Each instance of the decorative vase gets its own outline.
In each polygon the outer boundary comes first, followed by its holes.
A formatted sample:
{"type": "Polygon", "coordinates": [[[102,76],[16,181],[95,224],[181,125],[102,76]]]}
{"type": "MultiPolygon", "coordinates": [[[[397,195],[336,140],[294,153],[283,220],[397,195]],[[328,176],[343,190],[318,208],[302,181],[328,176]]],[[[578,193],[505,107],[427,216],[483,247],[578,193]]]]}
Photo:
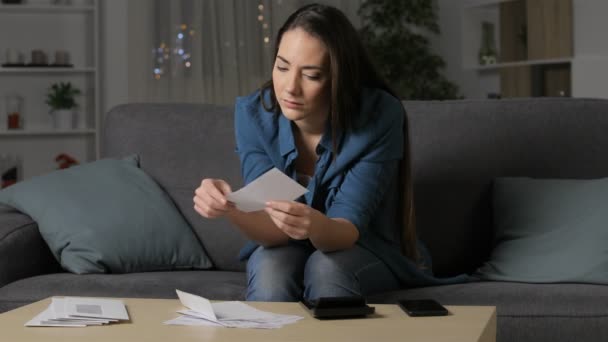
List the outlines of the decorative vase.
{"type": "Polygon", "coordinates": [[[10,95],[5,98],[6,104],[6,128],[10,130],[15,129],[24,129],[24,117],[22,109],[23,109],[23,98],[18,95],[10,95]]]}
{"type": "Polygon", "coordinates": [[[53,125],[56,130],[70,130],[75,128],[75,115],[74,110],[70,109],[62,109],[58,110],[52,110],[53,121],[53,125]]]}

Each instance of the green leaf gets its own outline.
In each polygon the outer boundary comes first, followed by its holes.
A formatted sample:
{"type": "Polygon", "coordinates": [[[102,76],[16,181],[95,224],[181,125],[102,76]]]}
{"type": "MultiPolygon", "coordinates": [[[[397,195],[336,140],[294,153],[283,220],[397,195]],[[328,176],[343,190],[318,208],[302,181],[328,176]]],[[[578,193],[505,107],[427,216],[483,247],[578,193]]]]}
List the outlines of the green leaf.
{"type": "Polygon", "coordinates": [[[78,105],[75,100],[75,96],[80,95],[81,91],[73,86],[70,82],[65,83],[63,82],[52,84],[47,94],[47,98],[45,103],[50,106],[52,110],[67,109],[71,109],[77,107],[78,105]]]}
{"type": "Polygon", "coordinates": [[[361,38],[378,70],[402,99],[418,99],[422,100],[433,99],[448,99],[459,98],[457,86],[445,78],[441,72],[445,67],[445,63],[441,57],[433,53],[428,37],[440,33],[434,0],[365,0],[361,5],[358,12],[361,17],[362,25],[359,31],[361,38]]]}

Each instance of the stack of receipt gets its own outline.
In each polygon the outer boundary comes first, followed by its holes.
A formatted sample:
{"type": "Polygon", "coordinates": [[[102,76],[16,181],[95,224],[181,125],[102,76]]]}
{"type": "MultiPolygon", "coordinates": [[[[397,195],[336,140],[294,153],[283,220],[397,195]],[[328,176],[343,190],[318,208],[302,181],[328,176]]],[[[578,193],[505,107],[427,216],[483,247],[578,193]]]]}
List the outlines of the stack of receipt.
{"type": "Polygon", "coordinates": [[[279,328],[285,325],[293,323],[303,318],[300,316],[276,314],[259,310],[239,301],[232,301],[212,303],[204,298],[177,290],[176,291],[181,302],[189,310],[181,310],[177,312],[184,315],[163,323],[170,325],[199,325],[238,328],[250,328],[273,329],[279,328]]]}
{"type": "Polygon", "coordinates": [[[128,321],[129,317],[124,303],[120,300],[79,297],[53,297],[51,303],[48,308],[26,323],[25,326],[32,327],[38,326],[55,327],[76,327],[97,326],[120,321],[128,321]]]}

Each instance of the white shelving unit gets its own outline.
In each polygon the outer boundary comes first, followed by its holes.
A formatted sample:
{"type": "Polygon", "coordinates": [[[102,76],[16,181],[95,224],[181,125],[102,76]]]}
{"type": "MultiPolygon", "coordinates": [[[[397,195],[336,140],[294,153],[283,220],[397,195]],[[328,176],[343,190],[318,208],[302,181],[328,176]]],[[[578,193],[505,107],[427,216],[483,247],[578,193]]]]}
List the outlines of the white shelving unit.
{"type": "Polygon", "coordinates": [[[464,69],[476,70],[488,94],[500,94],[505,97],[526,96],[569,96],[571,92],[571,64],[573,60],[572,35],[573,30],[572,19],[572,0],[475,0],[464,3],[462,13],[463,54],[462,59],[464,69]],[[498,63],[481,65],[477,57],[482,43],[482,22],[490,22],[494,28],[493,40],[498,63]],[[556,21],[561,23],[555,26],[556,21]]]}
{"type": "Polygon", "coordinates": [[[570,95],[574,97],[591,97],[608,98],[608,92],[604,86],[608,73],[608,45],[603,43],[608,29],[608,22],[605,18],[605,14],[608,10],[608,0],[572,0],[572,50],[570,55],[558,58],[532,59],[508,62],[500,62],[489,65],[480,65],[478,61],[478,54],[481,44],[481,22],[486,21],[494,23],[494,40],[500,57],[501,38],[500,11],[501,4],[514,2],[520,0],[471,0],[463,2],[461,10],[462,64],[463,69],[475,71],[477,79],[479,83],[480,95],[484,96],[490,93],[501,93],[501,72],[508,68],[528,66],[538,68],[557,66],[562,66],[570,69],[570,95]]]}
{"type": "Polygon", "coordinates": [[[519,66],[531,66],[535,65],[556,64],[570,63],[574,59],[570,58],[556,58],[554,59],[530,60],[525,61],[511,62],[498,63],[486,65],[474,65],[468,68],[478,70],[498,70],[502,68],[505,68],[519,66]]]}
{"type": "Polygon", "coordinates": [[[55,51],[60,50],[69,51],[71,67],[0,67],[0,154],[8,154],[19,157],[20,169],[19,181],[56,170],[57,165],[54,159],[59,153],[66,153],[83,163],[97,159],[99,155],[100,115],[100,92],[101,86],[99,69],[100,61],[99,0],[72,0],[69,5],[55,5],[53,0],[26,0],[22,4],[10,5],[0,4],[0,62],[6,63],[6,50],[10,48],[22,52],[26,63],[30,63],[32,50],[43,50],[48,57],[48,62],[53,64],[55,51]],[[54,130],[48,106],[45,102],[47,92],[52,83],[70,82],[83,93],[75,99],[78,104],[78,126],[71,130],[54,130]],[[7,130],[6,96],[16,94],[23,98],[24,128],[19,130],[7,130]]]}

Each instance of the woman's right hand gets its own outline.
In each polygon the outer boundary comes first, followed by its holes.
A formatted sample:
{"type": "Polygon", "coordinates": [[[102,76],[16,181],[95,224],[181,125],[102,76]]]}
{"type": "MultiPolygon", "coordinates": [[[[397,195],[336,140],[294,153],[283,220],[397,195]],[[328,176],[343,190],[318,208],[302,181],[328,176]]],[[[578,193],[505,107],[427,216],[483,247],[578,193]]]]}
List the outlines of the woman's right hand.
{"type": "Polygon", "coordinates": [[[202,180],[201,185],[195,190],[194,203],[194,208],[201,216],[208,218],[215,218],[223,216],[232,210],[236,210],[236,206],[231,202],[226,199],[226,195],[232,192],[230,185],[222,179],[212,179],[208,178],[202,180]]]}

